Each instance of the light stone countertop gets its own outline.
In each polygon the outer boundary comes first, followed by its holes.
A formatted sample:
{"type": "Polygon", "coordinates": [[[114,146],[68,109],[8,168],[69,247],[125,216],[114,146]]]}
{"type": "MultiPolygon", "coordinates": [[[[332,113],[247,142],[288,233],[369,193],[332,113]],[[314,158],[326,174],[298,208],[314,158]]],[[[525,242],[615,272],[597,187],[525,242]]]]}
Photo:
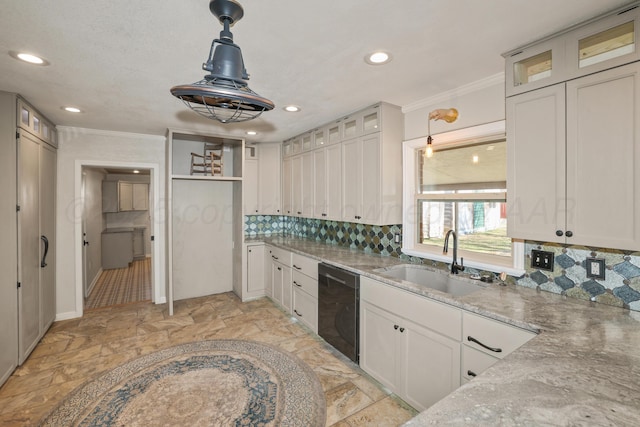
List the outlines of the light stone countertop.
{"type": "Polygon", "coordinates": [[[640,313],[514,285],[484,284],[486,288],[464,296],[457,297],[406,282],[380,276],[373,270],[408,263],[393,257],[366,254],[361,251],[293,237],[274,236],[247,239],[246,243],[260,241],[334,265],[409,291],[523,328],[539,332],[537,336],[478,376],[408,422],[404,426],[446,425],[503,426],[640,426],[640,313]]]}

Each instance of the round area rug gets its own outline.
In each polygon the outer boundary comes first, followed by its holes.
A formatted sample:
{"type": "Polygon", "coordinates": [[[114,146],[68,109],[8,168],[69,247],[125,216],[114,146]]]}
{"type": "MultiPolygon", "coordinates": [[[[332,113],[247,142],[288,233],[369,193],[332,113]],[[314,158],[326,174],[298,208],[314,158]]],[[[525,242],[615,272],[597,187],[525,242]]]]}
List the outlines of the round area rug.
{"type": "Polygon", "coordinates": [[[315,373],[297,357],[266,344],[239,340],[213,340],[180,345],[143,356],[118,367],[81,386],[56,407],[40,424],[47,426],[289,426],[325,426],[326,405],[322,388],[315,373]]]}

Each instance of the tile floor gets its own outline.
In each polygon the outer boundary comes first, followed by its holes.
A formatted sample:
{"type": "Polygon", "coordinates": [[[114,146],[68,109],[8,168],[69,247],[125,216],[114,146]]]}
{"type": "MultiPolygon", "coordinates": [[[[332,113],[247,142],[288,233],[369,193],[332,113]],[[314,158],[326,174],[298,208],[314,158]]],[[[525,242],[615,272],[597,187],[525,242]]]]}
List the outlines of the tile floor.
{"type": "Polygon", "coordinates": [[[397,426],[412,418],[417,412],[386,392],[354,364],[289,317],[266,298],[242,303],[232,292],[175,302],[173,317],[168,316],[166,305],[143,303],[94,310],[85,314],[84,318],[56,322],[51,328],[29,358],[0,389],[0,426],[33,426],[71,391],[88,380],[133,358],[174,345],[197,340],[224,338],[237,338],[270,343],[295,354],[313,368],[322,383],[327,403],[327,426],[345,427],[366,426],[397,426]]]}

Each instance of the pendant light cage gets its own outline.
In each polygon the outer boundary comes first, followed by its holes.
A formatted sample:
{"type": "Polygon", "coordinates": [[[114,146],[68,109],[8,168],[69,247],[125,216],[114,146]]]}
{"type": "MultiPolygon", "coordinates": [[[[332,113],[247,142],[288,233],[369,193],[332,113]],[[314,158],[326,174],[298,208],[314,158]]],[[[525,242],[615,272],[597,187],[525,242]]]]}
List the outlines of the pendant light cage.
{"type": "Polygon", "coordinates": [[[265,111],[272,110],[274,106],[273,102],[266,98],[262,97],[248,87],[247,81],[249,77],[244,65],[240,48],[233,43],[233,35],[229,30],[230,26],[242,18],[243,14],[242,6],[236,0],[210,0],[210,9],[223,26],[219,39],[213,41],[208,61],[203,64],[203,69],[210,72],[204,79],[192,84],[175,86],[170,90],[173,95],[181,100],[191,109],[205,118],[216,120],[222,123],[242,122],[257,118],[265,111]]]}

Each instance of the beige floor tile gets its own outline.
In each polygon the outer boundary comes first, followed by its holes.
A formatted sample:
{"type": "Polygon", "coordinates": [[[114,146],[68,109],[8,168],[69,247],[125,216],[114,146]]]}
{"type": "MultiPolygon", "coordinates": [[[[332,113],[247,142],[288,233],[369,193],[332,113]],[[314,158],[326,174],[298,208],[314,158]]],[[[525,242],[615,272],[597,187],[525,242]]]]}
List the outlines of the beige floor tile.
{"type": "Polygon", "coordinates": [[[51,328],[23,366],[19,367],[0,390],[0,426],[33,426],[75,388],[113,368],[143,355],[185,342],[214,339],[245,339],[269,343],[298,356],[310,366],[317,375],[325,391],[328,425],[347,427],[371,425],[394,425],[411,417],[412,412],[366,376],[359,367],[337,352],[266,298],[243,303],[231,292],[175,302],[175,316],[169,316],[167,306],[141,303],[87,311],[83,318],[57,322],[51,328]]]}

